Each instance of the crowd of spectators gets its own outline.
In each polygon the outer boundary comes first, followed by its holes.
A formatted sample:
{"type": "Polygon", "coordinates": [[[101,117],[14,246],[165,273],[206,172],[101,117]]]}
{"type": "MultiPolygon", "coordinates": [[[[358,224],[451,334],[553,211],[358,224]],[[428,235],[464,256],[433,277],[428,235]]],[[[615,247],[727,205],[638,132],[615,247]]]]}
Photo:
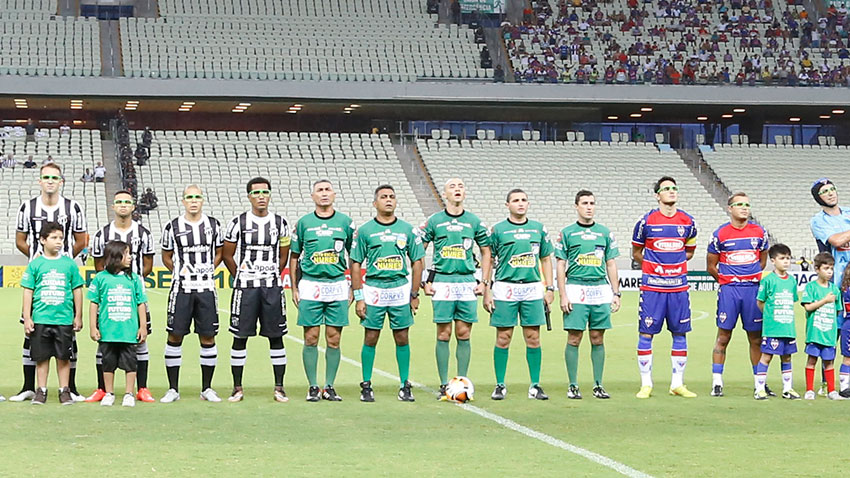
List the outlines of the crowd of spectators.
{"type": "Polygon", "coordinates": [[[784,10],[773,5],[785,0],[620,0],[604,3],[593,0],[558,0],[555,11],[546,1],[532,3],[520,25],[504,24],[501,30],[514,67],[513,75],[518,82],[551,83],[660,84],[712,84],[812,86],[850,86],[850,18],[846,7],[831,5],[823,17],[813,21],[804,9],[793,7],[795,0],[788,0],[784,10]]]}

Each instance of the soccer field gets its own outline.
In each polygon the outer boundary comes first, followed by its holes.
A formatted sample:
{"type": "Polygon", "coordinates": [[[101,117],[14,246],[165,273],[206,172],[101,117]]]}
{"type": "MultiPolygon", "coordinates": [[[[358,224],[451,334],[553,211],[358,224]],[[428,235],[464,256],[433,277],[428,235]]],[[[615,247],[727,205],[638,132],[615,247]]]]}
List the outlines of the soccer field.
{"type": "MultiPolygon", "coordinates": [[[[686,384],[700,396],[692,400],[668,396],[670,335],[662,333],[655,341],[655,394],[650,400],[634,399],[640,381],[635,361],[637,292],[628,292],[607,336],[605,383],[612,400],[593,399],[588,339],[582,344],[580,380],[585,399],[568,401],[563,351],[567,334],[560,329],[561,313],[553,314],[554,331],[542,333],[543,355],[542,385],[551,398],[544,403],[527,399],[528,374],[521,334],[514,337],[507,378],[508,396],[502,403],[488,399],[494,385],[492,358],[494,335],[483,311],[473,332],[470,377],[478,388],[474,408],[436,401],[431,390],[415,388],[415,404],[396,400],[396,368],[391,335],[386,331],[379,344],[376,367],[389,374],[375,373],[376,404],[359,403],[359,360],[362,331],[356,320],[344,333],[337,390],[345,401],[309,403],[304,400],[307,387],[301,363],[300,329],[295,326],[295,313],[290,311],[289,360],[285,381],[290,403],[274,403],[267,340],[250,339],[245,378],[246,398],[242,403],[209,403],[199,400],[198,342],[191,336],[184,342],[180,401],[170,405],[139,403],[134,410],[83,403],[63,408],[57,403],[55,371],[51,370],[48,403],[43,407],[7,402],[0,404],[2,447],[13,454],[0,463],[4,475],[78,473],[173,476],[238,474],[300,476],[311,474],[436,476],[443,475],[644,476],[733,476],[779,472],[816,476],[836,474],[850,463],[842,454],[837,458],[830,444],[839,445],[850,438],[840,419],[850,405],[819,397],[814,402],[773,399],[759,403],[752,399],[752,378],[743,331],[737,330],[730,345],[726,369],[726,398],[709,398],[712,347],[714,340],[714,292],[691,293],[695,331],[690,334],[686,384]],[[590,458],[576,454],[572,445],[597,454],[590,458]]],[[[18,322],[21,289],[0,289],[0,392],[7,396],[16,393],[21,383],[20,356],[22,329],[18,322]]],[[[412,379],[434,389],[438,384],[434,354],[434,326],[430,320],[430,303],[425,299],[411,331],[412,379]]],[[[167,389],[163,360],[165,293],[149,290],[155,330],[149,340],[151,352],[150,388],[158,399],[167,389]]],[[[81,353],[76,383],[83,394],[95,387],[94,348],[86,327],[78,336],[81,353]]],[[[219,342],[219,359],[213,387],[224,397],[232,387],[229,366],[230,337],[224,325],[219,342]]],[[[798,352],[794,361],[795,388],[803,393],[805,355],[798,352]]],[[[781,389],[778,364],[772,364],[768,382],[781,389]]],[[[221,290],[220,307],[228,308],[230,290],[221,290]]],[[[798,308],[798,337],[802,338],[802,308],[798,308]]],[[[325,375],[321,357],[319,378],[325,375]]]]}

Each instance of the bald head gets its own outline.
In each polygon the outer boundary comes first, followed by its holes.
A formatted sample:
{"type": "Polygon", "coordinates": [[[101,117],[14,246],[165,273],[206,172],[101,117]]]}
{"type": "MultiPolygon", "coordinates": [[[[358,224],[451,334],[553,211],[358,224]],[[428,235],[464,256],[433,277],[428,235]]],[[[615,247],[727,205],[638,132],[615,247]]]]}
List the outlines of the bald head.
{"type": "Polygon", "coordinates": [[[452,178],[447,180],[444,186],[443,196],[448,203],[459,205],[464,201],[466,193],[465,185],[462,179],[458,178],[452,178]]]}

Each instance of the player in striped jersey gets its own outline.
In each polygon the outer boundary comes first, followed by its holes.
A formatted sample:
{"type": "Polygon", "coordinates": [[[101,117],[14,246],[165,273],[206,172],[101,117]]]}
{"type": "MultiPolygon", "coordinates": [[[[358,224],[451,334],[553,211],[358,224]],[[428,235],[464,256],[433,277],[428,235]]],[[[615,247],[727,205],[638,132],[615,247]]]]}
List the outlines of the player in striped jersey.
{"type": "MultiPolygon", "coordinates": [[[[57,222],[63,227],[64,241],[61,253],[75,259],[87,245],[86,220],[82,208],[76,201],[63,197],[60,191],[64,183],[61,168],[56,162],[41,166],[39,180],[41,194],[22,203],[17,214],[16,231],[16,247],[23,254],[27,256],[30,261],[42,253],[39,234],[43,225],[48,222],[57,222]]],[[[17,395],[10,397],[10,401],[22,401],[34,398],[36,363],[30,359],[30,338],[25,336],[22,355],[24,382],[22,389],[17,395]]],[[[74,338],[69,387],[75,402],[85,399],[77,391],[75,381],[77,357],[77,344],[74,338]]]]}
{"type": "Polygon", "coordinates": [[[298,325],[304,327],[304,343],[302,358],[309,385],[307,401],[316,402],[320,400],[341,401],[333,386],[340,361],[340,341],[343,328],[349,324],[349,309],[353,297],[345,275],[348,264],[355,228],[350,217],[334,209],[335,192],[330,181],[323,179],[315,182],[312,187],[311,197],[315,204],[315,210],[299,219],[292,232],[289,272],[291,280],[293,301],[298,309],[298,325]],[[321,325],[325,325],[326,351],[325,388],[320,390],[317,377],[318,345],[321,325]]]}
{"type": "Polygon", "coordinates": [[[249,337],[257,335],[257,321],[260,325],[259,335],[268,337],[275,384],[273,395],[277,402],[288,401],[283,385],[287,359],[282,337],[287,333],[285,294],[282,285],[281,275],[289,257],[290,239],[289,225],[283,216],[268,212],[271,195],[271,183],[267,178],[255,177],[248,182],[246,190],[252,209],[232,219],[227,227],[224,239],[223,260],[234,279],[231,307],[230,332],[234,335],[231,351],[231,368],[234,385],[229,401],[236,402],[243,400],[242,376],[247,354],[246,345],[249,337]],[[238,248],[238,265],[235,257],[238,248]]]}
{"type": "Polygon", "coordinates": [[[642,265],[642,276],[640,289],[638,361],[641,378],[641,387],[636,398],[649,398],[652,391],[652,338],[660,332],[665,321],[673,339],[671,356],[672,364],[672,377],[669,394],[692,398],[697,396],[682,383],[687,359],[687,343],[685,334],[691,330],[691,318],[687,279],[687,261],[691,259],[696,247],[697,230],[693,217],[677,208],[678,188],[673,177],[663,176],[654,185],[655,196],[660,206],[643,216],[635,226],[632,239],[633,259],[642,265]]]}
{"type": "Polygon", "coordinates": [[[750,202],[746,193],[738,192],[728,198],[728,211],[731,220],[715,230],[708,246],[707,259],[707,270],[720,284],[717,301],[717,335],[713,353],[712,373],[713,377],[711,396],[723,396],[723,386],[722,375],[726,357],[726,350],[739,315],[750,345],[750,359],[754,373],[761,356],[762,313],[757,304],[756,298],[760,279],[767,260],[768,239],[765,230],[759,225],[749,221],[750,211],[750,202]]]}
{"type": "MultiPolygon", "coordinates": [[[[112,206],[115,216],[115,220],[100,229],[93,236],[91,246],[91,254],[94,260],[95,269],[99,272],[105,269],[104,256],[106,243],[114,240],[124,242],[130,246],[131,262],[131,272],[143,278],[152,272],[153,265],[154,247],[151,232],[140,223],[132,219],[132,215],[135,210],[135,204],[132,194],[128,191],[123,190],[115,192],[112,206]]],[[[147,387],[149,356],[147,341],[136,346],[138,391],[135,399],[145,402],[151,402],[155,401],[147,387]]],[[[99,348],[96,354],[96,364],[98,387],[85,401],[89,402],[99,402],[106,395],[102,369],[102,355],[99,348]]],[[[150,311],[145,303],[147,318],[147,334],[151,333],[150,311]]]]}
{"type": "Polygon", "coordinates": [[[174,219],[165,225],[162,235],[162,258],[164,266],[171,271],[173,277],[167,305],[167,327],[168,337],[165,352],[165,364],[170,388],[160,400],[163,404],[179,400],[179,370],[182,363],[182,343],[194,321],[194,330],[200,341],[200,362],[202,374],[201,398],[211,402],[222,401],[211,387],[217,356],[215,337],[218,331],[218,303],[214,280],[215,269],[221,261],[221,252],[223,240],[219,221],[202,213],[204,197],[198,185],[190,185],[183,190],[183,203],[185,214],[174,219]]]}

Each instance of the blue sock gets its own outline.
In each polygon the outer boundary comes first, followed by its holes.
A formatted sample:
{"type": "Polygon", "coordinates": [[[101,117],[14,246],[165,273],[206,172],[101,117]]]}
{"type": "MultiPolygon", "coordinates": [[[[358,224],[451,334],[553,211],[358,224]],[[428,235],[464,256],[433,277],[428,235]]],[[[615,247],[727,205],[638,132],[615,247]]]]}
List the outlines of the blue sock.
{"type": "Polygon", "coordinates": [[[782,362],[781,365],[781,371],[784,372],[791,371],[792,369],[792,363],[790,362],[782,362]]]}
{"type": "Polygon", "coordinates": [[[760,362],[756,365],[755,370],[756,368],[755,373],[758,374],[767,374],[768,369],[768,365],[767,365],[760,362]]]}
{"type": "Polygon", "coordinates": [[[724,365],[722,364],[713,364],[712,367],[712,373],[722,374],[724,369],[724,365]]]}
{"type": "Polygon", "coordinates": [[[846,365],[842,364],[839,371],[842,374],[850,374],[850,365],[846,365]]]}
{"type": "Polygon", "coordinates": [[[683,351],[687,351],[687,341],[685,335],[673,335],[672,340],[672,350],[683,351]]]}
{"type": "Polygon", "coordinates": [[[752,366],[753,374],[757,374],[758,368],[758,364],[752,366]]]}
{"type": "Polygon", "coordinates": [[[639,337],[638,343],[638,347],[637,345],[638,350],[645,350],[643,351],[650,350],[651,352],[652,346],[652,337],[648,338],[645,337],[641,335],[639,337]]]}

